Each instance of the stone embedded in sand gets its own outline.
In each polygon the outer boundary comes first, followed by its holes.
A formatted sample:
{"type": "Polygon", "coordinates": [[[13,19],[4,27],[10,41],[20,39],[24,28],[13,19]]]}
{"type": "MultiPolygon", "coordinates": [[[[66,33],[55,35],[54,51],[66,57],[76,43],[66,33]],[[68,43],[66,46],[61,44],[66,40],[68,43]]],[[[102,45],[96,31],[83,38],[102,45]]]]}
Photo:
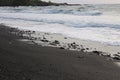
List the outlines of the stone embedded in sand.
{"type": "Polygon", "coordinates": [[[67,37],[64,37],[64,39],[67,39],[67,37]]]}
{"type": "Polygon", "coordinates": [[[114,57],[113,58],[113,59],[118,60],[120,60],[120,57],[116,56],[114,57]]]}
{"type": "Polygon", "coordinates": [[[86,48],[86,50],[89,50],[89,48],[86,48]]]}
{"type": "Polygon", "coordinates": [[[114,55],[113,59],[120,60],[120,54],[114,54],[113,57],[114,55]]]}
{"type": "Polygon", "coordinates": [[[100,51],[92,51],[92,53],[94,53],[98,55],[101,55],[103,53],[100,51]]]}
{"type": "Polygon", "coordinates": [[[66,49],[64,47],[60,47],[60,49],[66,49]]]}
{"type": "Polygon", "coordinates": [[[48,40],[44,39],[40,40],[43,42],[50,42],[48,40]]]}
{"type": "Polygon", "coordinates": [[[54,42],[55,44],[59,44],[61,43],[57,40],[55,40],[54,42]]]}
{"type": "Polygon", "coordinates": [[[117,54],[120,54],[120,52],[117,52],[117,54]]]}
{"type": "Polygon", "coordinates": [[[61,43],[57,40],[54,41],[48,44],[56,46],[57,45],[61,43]]]}
{"type": "Polygon", "coordinates": [[[73,49],[78,49],[78,47],[79,45],[74,42],[69,45],[67,45],[73,49]]]}
{"type": "Polygon", "coordinates": [[[84,52],[86,50],[83,48],[82,47],[81,52],[84,52]]]}

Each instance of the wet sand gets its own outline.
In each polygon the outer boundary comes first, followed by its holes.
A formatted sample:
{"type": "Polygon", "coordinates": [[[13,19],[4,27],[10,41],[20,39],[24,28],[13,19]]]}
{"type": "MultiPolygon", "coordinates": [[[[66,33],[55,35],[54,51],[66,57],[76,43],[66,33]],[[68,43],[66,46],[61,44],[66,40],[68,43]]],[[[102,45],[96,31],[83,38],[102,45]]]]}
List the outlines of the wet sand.
{"type": "Polygon", "coordinates": [[[113,64],[114,61],[108,60],[109,59],[103,56],[98,56],[97,54],[84,52],[78,51],[71,51],[63,49],[56,48],[50,47],[45,47],[35,44],[28,44],[24,42],[19,41],[18,39],[22,39],[23,38],[19,36],[14,34],[11,34],[11,32],[15,32],[19,31],[13,28],[10,28],[0,25],[0,80],[120,80],[120,67],[116,66],[118,65],[113,64]]]}

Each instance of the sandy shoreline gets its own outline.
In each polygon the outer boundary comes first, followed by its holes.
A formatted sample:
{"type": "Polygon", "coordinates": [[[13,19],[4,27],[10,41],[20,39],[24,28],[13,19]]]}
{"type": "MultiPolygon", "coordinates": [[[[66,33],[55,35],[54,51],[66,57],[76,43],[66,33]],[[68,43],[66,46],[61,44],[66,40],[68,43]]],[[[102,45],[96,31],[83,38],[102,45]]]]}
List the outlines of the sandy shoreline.
{"type": "MultiPolygon", "coordinates": [[[[66,50],[62,48],[44,47],[34,43],[34,38],[32,43],[32,41],[31,40],[29,45],[25,42],[17,41],[20,40],[25,39],[25,41],[28,37],[23,36],[17,33],[22,31],[17,30],[14,28],[10,28],[3,26],[0,25],[0,79],[3,80],[108,80],[119,80],[120,78],[119,73],[120,75],[120,68],[113,64],[114,61],[109,60],[105,57],[103,56],[99,56],[93,53],[86,54],[88,53],[86,52],[78,51],[74,51],[66,50]],[[13,33],[15,34],[10,34],[13,33]]],[[[46,40],[40,39],[44,42],[46,42],[46,40]]],[[[66,37],[65,40],[67,40],[66,37]]]]}
{"type": "Polygon", "coordinates": [[[93,41],[82,40],[80,39],[68,37],[61,35],[62,34],[49,33],[34,31],[19,29],[21,30],[18,34],[22,36],[23,37],[25,38],[20,40],[20,41],[24,41],[29,42],[31,41],[39,45],[45,46],[60,47],[64,47],[64,49],[74,50],[79,51],[81,51],[81,49],[84,49],[84,52],[88,52],[97,51],[104,53],[101,55],[110,55],[110,57],[116,57],[117,54],[120,59],[120,53],[119,55],[120,51],[120,46],[117,46],[105,44],[93,41]],[[71,46],[72,43],[74,47],[77,47],[75,48],[70,48],[71,46]],[[58,41],[59,43],[60,44],[56,44],[53,42],[58,41]],[[76,44],[73,44],[74,43],[76,44]]]}

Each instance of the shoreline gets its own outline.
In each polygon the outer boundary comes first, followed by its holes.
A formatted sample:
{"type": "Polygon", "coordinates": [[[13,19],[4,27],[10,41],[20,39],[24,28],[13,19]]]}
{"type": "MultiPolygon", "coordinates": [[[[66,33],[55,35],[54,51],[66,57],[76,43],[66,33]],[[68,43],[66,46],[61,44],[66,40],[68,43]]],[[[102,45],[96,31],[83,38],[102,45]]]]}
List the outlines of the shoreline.
{"type": "MultiPolygon", "coordinates": [[[[31,40],[30,43],[32,43],[32,45],[22,41],[18,41],[21,39],[25,39],[29,37],[22,37],[24,36],[20,35],[21,31],[15,28],[6,27],[1,25],[0,26],[0,71],[0,79],[3,80],[72,80],[96,80],[113,80],[120,79],[120,75],[119,77],[120,72],[120,68],[114,64],[112,63],[115,61],[106,60],[108,59],[103,56],[99,56],[94,53],[78,51],[74,51],[66,50],[61,48],[61,49],[55,47],[43,46],[34,43],[33,44],[31,40]],[[18,33],[19,31],[19,35],[18,33]]],[[[41,40],[44,41],[46,40],[41,40]]]]}
{"type": "Polygon", "coordinates": [[[118,57],[117,58],[119,61],[120,59],[120,46],[112,45],[105,44],[98,42],[86,40],[84,40],[76,38],[67,37],[63,35],[55,33],[49,33],[36,31],[26,30],[21,29],[17,28],[18,29],[21,31],[17,34],[20,35],[25,39],[21,39],[20,41],[24,41],[29,43],[33,42],[32,43],[44,46],[48,46],[62,48],[70,50],[80,51],[87,52],[92,52],[97,51],[99,55],[100,52],[100,55],[108,56],[112,58],[118,57]]]}

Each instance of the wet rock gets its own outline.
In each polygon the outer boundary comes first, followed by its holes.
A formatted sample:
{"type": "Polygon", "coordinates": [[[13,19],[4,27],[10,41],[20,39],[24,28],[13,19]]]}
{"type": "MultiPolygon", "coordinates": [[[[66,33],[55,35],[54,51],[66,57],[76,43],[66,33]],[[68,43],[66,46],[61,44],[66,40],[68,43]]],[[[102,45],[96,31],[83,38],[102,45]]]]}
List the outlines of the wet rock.
{"type": "Polygon", "coordinates": [[[81,52],[84,52],[85,51],[84,47],[82,50],[81,48],[81,52]]]}
{"type": "Polygon", "coordinates": [[[40,40],[43,42],[50,42],[48,40],[44,39],[40,40]]]}
{"type": "Polygon", "coordinates": [[[92,53],[94,53],[98,55],[101,55],[103,53],[100,51],[92,51],[92,53]]]}
{"type": "Polygon", "coordinates": [[[113,57],[114,55],[113,59],[120,60],[120,55],[118,54],[114,54],[113,57]]]}
{"type": "Polygon", "coordinates": [[[77,45],[78,46],[75,42],[72,43],[70,44],[72,45],[68,45],[72,47],[70,48],[77,49],[77,45]]]}
{"type": "Polygon", "coordinates": [[[60,49],[66,49],[64,47],[60,47],[60,49]]]}
{"type": "Polygon", "coordinates": [[[67,39],[67,37],[64,37],[64,39],[67,39]]]}
{"type": "Polygon", "coordinates": [[[61,43],[57,40],[55,40],[54,42],[55,44],[59,44],[61,43]]]}
{"type": "Polygon", "coordinates": [[[61,43],[57,40],[54,41],[50,43],[50,45],[54,45],[55,46],[61,43]]]}
{"type": "Polygon", "coordinates": [[[120,57],[115,56],[114,58],[113,56],[113,59],[118,60],[120,60],[120,57]]]}
{"type": "Polygon", "coordinates": [[[117,54],[120,54],[120,52],[117,52],[117,54]]]}
{"type": "Polygon", "coordinates": [[[89,50],[89,48],[86,48],[86,50],[89,50]]]}

